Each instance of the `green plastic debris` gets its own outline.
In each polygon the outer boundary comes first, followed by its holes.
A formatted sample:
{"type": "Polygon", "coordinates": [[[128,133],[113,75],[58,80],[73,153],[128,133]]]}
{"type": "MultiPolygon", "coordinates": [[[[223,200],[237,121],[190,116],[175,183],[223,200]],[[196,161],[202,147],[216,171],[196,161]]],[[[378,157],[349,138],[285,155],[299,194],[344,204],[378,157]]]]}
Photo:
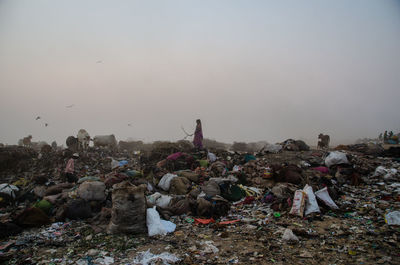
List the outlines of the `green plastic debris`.
{"type": "Polygon", "coordinates": [[[141,177],[143,176],[141,172],[136,170],[130,170],[126,171],[127,176],[132,177],[141,177]]]}
{"type": "Polygon", "coordinates": [[[47,214],[49,214],[53,206],[49,201],[45,200],[41,200],[41,201],[36,202],[33,206],[40,209],[47,214]]]}
{"type": "Polygon", "coordinates": [[[273,214],[275,218],[277,218],[281,217],[281,213],[277,212],[274,212],[273,214]]]}
{"type": "Polygon", "coordinates": [[[208,166],[208,160],[199,160],[199,163],[201,167],[207,168],[208,166]]]}
{"type": "Polygon", "coordinates": [[[194,219],[189,217],[186,217],[185,220],[185,222],[190,223],[194,223],[194,219]]]}

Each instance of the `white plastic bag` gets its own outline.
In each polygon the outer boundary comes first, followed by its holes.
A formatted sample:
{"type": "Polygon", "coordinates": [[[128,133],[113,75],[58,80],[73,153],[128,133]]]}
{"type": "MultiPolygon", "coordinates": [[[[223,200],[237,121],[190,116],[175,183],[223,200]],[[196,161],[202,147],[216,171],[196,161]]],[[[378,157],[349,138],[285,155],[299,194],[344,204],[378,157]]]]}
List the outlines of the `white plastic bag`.
{"type": "Polygon", "coordinates": [[[167,208],[172,198],[171,196],[167,195],[162,195],[161,193],[157,192],[153,194],[146,197],[148,203],[152,205],[156,205],[161,208],[167,208]]]}
{"type": "Polygon", "coordinates": [[[328,168],[329,167],[333,165],[342,164],[347,164],[349,163],[347,158],[346,154],[342,152],[334,151],[335,152],[331,152],[325,159],[325,164],[328,168]]]}
{"type": "Polygon", "coordinates": [[[156,254],[150,253],[150,249],[145,252],[139,252],[138,255],[134,258],[133,263],[134,264],[142,265],[159,264],[169,265],[170,263],[174,263],[181,260],[178,257],[173,254],[165,252],[164,252],[160,254],[156,254]]]}
{"type": "Polygon", "coordinates": [[[215,162],[217,158],[216,155],[210,152],[208,152],[208,159],[211,163],[215,162]]]}
{"type": "Polygon", "coordinates": [[[283,234],[282,239],[286,241],[290,241],[295,242],[299,241],[298,237],[293,233],[291,229],[286,228],[283,234]]]}
{"type": "Polygon", "coordinates": [[[158,212],[157,211],[155,206],[152,208],[148,208],[147,211],[146,222],[148,230],[148,234],[151,238],[151,236],[160,235],[166,235],[167,233],[163,225],[162,225],[160,217],[158,212]]]}
{"type": "Polygon", "coordinates": [[[170,188],[170,184],[172,179],[178,176],[170,173],[168,173],[163,176],[158,184],[159,187],[165,191],[168,191],[170,188]]]}
{"type": "Polygon", "coordinates": [[[328,206],[333,209],[337,209],[339,208],[335,203],[330,196],[328,192],[327,187],[324,188],[316,192],[315,193],[316,196],[321,200],[328,206]]]}
{"type": "Polygon", "coordinates": [[[375,170],[374,174],[373,175],[374,177],[381,176],[383,175],[385,180],[389,180],[395,177],[398,171],[394,168],[389,169],[382,166],[378,166],[375,170]]]}
{"type": "Polygon", "coordinates": [[[264,151],[272,153],[277,153],[282,150],[282,145],[274,144],[266,144],[264,150],[264,151]]]}
{"type": "Polygon", "coordinates": [[[112,158],[111,159],[111,169],[113,170],[119,167],[120,165],[118,161],[112,158]]]}
{"type": "Polygon", "coordinates": [[[391,212],[385,215],[385,220],[388,225],[400,225],[400,211],[394,211],[392,212],[391,212]]]}
{"type": "Polygon", "coordinates": [[[12,185],[5,183],[4,184],[0,184],[0,193],[6,194],[14,199],[15,199],[16,195],[16,191],[17,193],[19,190],[19,188],[13,185],[12,185]]]}
{"type": "Polygon", "coordinates": [[[204,250],[201,252],[208,254],[213,253],[215,254],[219,252],[219,250],[215,245],[214,247],[214,242],[212,241],[202,241],[200,244],[204,246],[204,250]]]}
{"type": "Polygon", "coordinates": [[[320,212],[320,210],[314,193],[312,187],[307,184],[306,185],[303,189],[303,191],[307,193],[307,197],[305,209],[305,215],[312,214],[310,213],[316,212],[320,212]]]}
{"type": "Polygon", "coordinates": [[[169,205],[172,198],[171,196],[167,195],[161,195],[156,201],[156,205],[160,207],[161,208],[167,208],[169,205]]]}
{"type": "Polygon", "coordinates": [[[169,221],[163,220],[161,220],[161,224],[162,224],[164,228],[167,233],[171,233],[175,231],[176,227],[176,224],[173,223],[169,221]]]}

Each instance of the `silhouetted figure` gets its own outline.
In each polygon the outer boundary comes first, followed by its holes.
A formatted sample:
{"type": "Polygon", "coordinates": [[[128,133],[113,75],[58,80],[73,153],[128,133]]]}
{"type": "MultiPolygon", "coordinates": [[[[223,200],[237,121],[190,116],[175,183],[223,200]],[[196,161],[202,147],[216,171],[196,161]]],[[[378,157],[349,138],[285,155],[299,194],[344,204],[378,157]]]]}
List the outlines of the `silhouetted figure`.
{"type": "Polygon", "coordinates": [[[196,148],[201,149],[203,147],[202,140],[203,142],[203,137],[201,121],[200,119],[197,119],[196,122],[197,123],[194,135],[193,143],[196,148]]]}

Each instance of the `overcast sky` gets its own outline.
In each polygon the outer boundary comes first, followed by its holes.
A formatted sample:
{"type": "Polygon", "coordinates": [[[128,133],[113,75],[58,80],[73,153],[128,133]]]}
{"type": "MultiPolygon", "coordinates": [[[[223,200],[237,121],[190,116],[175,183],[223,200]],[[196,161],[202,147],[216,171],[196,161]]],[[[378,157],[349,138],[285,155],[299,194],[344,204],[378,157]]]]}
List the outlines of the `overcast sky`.
{"type": "Polygon", "coordinates": [[[112,1],[0,0],[0,142],[14,144],[22,137],[33,134],[33,141],[44,140],[50,142],[54,140],[63,145],[67,136],[76,134],[79,129],[85,128],[91,136],[114,133],[118,140],[130,138],[143,141],[164,140],[178,140],[184,137],[181,126],[187,131],[194,131],[196,118],[202,119],[204,137],[226,142],[265,140],[271,142],[283,141],[288,138],[303,139],[314,145],[320,132],[330,134],[332,143],[352,141],[361,137],[375,137],[384,129],[400,131],[400,1],[383,0],[293,1],[221,1],[112,1]]]}

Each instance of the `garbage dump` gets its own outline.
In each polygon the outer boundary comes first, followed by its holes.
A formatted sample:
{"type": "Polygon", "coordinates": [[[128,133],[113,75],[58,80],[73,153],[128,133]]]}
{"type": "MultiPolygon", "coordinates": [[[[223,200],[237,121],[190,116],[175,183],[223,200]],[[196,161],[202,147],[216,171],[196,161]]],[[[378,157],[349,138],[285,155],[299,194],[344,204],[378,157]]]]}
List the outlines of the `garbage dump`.
{"type": "Polygon", "coordinates": [[[334,150],[309,148],[302,141],[288,140],[278,145],[267,145],[257,153],[236,151],[195,149],[182,142],[165,144],[148,152],[114,149],[114,139],[110,148],[87,147],[74,157],[73,179],[67,177],[64,168],[76,150],[51,149],[43,153],[27,147],[8,146],[0,148],[0,264],[296,264],[300,263],[321,264],[399,264],[400,212],[400,165],[398,152],[363,146],[341,146],[334,150]]]}

